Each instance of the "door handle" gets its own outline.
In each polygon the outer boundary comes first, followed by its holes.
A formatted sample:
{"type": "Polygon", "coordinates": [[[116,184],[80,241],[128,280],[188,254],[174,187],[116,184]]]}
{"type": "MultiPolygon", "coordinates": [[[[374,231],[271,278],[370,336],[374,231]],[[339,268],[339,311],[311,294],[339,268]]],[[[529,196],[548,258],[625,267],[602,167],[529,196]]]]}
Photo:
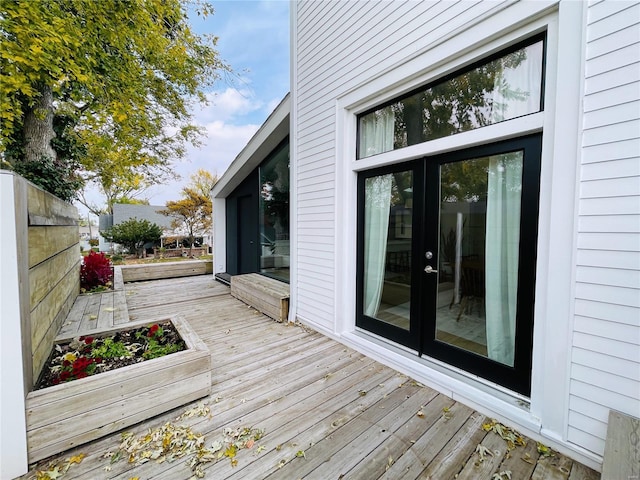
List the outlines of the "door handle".
{"type": "Polygon", "coordinates": [[[437,273],[438,271],[439,270],[433,269],[431,265],[427,265],[424,269],[425,272],[428,273],[437,273]]]}

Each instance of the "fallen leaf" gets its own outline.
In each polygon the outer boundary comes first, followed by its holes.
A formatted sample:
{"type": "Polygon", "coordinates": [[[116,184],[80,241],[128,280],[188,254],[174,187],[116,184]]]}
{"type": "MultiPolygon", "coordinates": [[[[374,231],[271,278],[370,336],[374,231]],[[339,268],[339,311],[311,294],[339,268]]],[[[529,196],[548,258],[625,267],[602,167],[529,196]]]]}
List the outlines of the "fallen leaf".
{"type": "Polygon", "coordinates": [[[521,457],[521,460],[525,461],[525,462],[533,465],[534,463],[534,462],[531,457],[529,453],[526,453],[524,457],[521,457]]]}
{"type": "Polygon", "coordinates": [[[553,450],[545,445],[539,442],[537,442],[537,450],[541,455],[546,457],[551,456],[555,455],[554,454],[553,450]]]}
{"type": "Polygon", "coordinates": [[[306,456],[304,451],[302,450],[300,450],[296,452],[296,457],[302,457],[306,459],[306,456]]]}
{"type": "Polygon", "coordinates": [[[56,466],[51,469],[45,472],[39,472],[37,478],[40,480],[40,479],[44,480],[48,479],[55,480],[63,475],[63,473],[59,471],[59,468],[60,467],[56,466]]]}
{"type": "Polygon", "coordinates": [[[111,312],[115,311],[115,308],[109,307],[103,309],[105,310],[103,311],[107,312],[111,312]]]}
{"type": "Polygon", "coordinates": [[[490,456],[494,456],[493,452],[482,444],[478,444],[475,450],[475,453],[478,453],[480,462],[483,462],[487,455],[490,456]]]}
{"type": "Polygon", "coordinates": [[[95,320],[99,317],[96,315],[90,315],[89,318],[89,320],[95,320]]]}
{"type": "Polygon", "coordinates": [[[423,418],[425,416],[423,411],[421,410],[420,409],[417,413],[417,416],[421,418],[423,418]]]}
{"type": "Polygon", "coordinates": [[[502,471],[498,473],[496,473],[492,476],[492,480],[504,480],[503,476],[504,477],[505,477],[509,480],[511,480],[512,476],[512,472],[509,470],[505,471],[502,471]]]}
{"type": "Polygon", "coordinates": [[[69,462],[70,466],[72,464],[78,464],[82,462],[86,455],[83,453],[81,453],[78,455],[70,457],[69,462]]]}

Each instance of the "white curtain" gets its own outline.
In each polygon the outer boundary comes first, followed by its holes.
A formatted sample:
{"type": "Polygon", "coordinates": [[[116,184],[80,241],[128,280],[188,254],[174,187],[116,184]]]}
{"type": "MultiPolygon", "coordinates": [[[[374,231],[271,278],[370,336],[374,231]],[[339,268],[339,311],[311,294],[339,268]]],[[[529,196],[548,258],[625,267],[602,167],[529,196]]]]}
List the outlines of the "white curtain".
{"type": "Polygon", "coordinates": [[[489,159],[486,227],[485,267],[486,303],[486,329],[488,358],[513,367],[514,359],[516,313],[521,203],[522,165],[522,152],[515,152],[509,154],[494,156],[489,159]]]}
{"type": "Polygon", "coordinates": [[[365,179],[365,214],[364,237],[365,241],[364,250],[364,312],[366,316],[376,317],[380,305],[384,283],[387,242],[393,178],[392,174],[388,174],[365,179]]]}
{"type": "Polygon", "coordinates": [[[363,158],[393,150],[394,122],[394,114],[390,106],[389,106],[364,116],[360,121],[360,158],[363,158]]]}
{"type": "MultiPolygon", "coordinates": [[[[379,308],[384,284],[387,242],[393,178],[391,174],[369,178],[365,180],[364,270],[364,314],[375,318],[379,308]]],[[[360,140],[360,156],[364,157],[393,150],[394,120],[394,114],[389,106],[366,116],[361,119],[360,140]]]]}
{"type": "Polygon", "coordinates": [[[494,84],[494,88],[490,95],[492,99],[492,108],[489,116],[490,124],[540,111],[542,69],[543,57],[543,43],[539,42],[524,48],[525,58],[516,68],[504,68],[501,74],[497,75],[494,84]]]}

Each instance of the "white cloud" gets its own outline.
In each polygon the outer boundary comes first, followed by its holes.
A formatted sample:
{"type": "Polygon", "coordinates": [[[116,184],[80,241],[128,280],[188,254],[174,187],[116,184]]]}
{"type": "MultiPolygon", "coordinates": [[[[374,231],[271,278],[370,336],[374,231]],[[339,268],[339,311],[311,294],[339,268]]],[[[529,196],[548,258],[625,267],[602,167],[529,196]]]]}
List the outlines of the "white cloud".
{"type": "Polygon", "coordinates": [[[235,158],[248,142],[261,125],[254,124],[234,125],[217,120],[205,125],[207,136],[200,148],[191,147],[187,149],[186,159],[176,164],[174,170],[182,178],[167,185],[154,186],[146,192],[144,196],[150,199],[150,203],[162,205],[169,200],[176,200],[180,198],[182,188],[188,184],[191,175],[201,168],[221,176],[235,158]]]}
{"type": "Polygon", "coordinates": [[[229,87],[223,91],[215,91],[207,94],[209,104],[205,106],[199,106],[193,111],[195,123],[199,125],[203,125],[217,120],[228,121],[260,110],[263,106],[263,102],[255,99],[255,95],[248,89],[239,90],[233,87],[229,87]]]}

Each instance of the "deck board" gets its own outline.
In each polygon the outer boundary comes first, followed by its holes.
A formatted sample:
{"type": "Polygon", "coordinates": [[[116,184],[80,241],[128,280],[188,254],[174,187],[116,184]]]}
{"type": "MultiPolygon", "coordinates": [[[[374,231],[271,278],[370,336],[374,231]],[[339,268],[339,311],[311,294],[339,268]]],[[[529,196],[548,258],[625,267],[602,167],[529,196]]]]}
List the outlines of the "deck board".
{"type": "MultiPolygon", "coordinates": [[[[182,315],[210,350],[212,362],[211,382],[212,392],[206,401],[211,409],[210,417],[193,417],[179,422],[206,436],[206,445],[220,438],[225,428],[249,427],[264,429],[264,436],[253,449],[238,451],[236,467],[226,458],[205,466],[206,479],[381,479],[396,480],[472,478],[479,480],[490,480],[495,473],[509,469],[518,479],[568,478],[600,479],[599,474],[561,455],[538,459],[535,441],[507,454],[505,442],[495,434],[482,429],[485,417],[472,409],[412,380],[404,375],[303,326],[278,323],[231,297],[228,288],[207,275],[126,284],[107,298],[79,297],[60,333],[69,336],[109,322],[120,327],[130,321],[155,321],[176,314],[182,315]],[[479,462],[475,447],[480,443],[500,453],[479,462]],[[527,452],[533,463],[522,461],[527,452]],[[127,308],[117,308],[125,299],[127,308]],[[109,300],[114,310],[107,313],[109,300]],[[257,445],[266,448],[258,454],[257,445]]],[[[160,464],[151,462],[136,466],[123,460],[111,464],[103,455],[118,448],[121,432],[114,432],[106,437],[68,451],[54,458],[63,459],[82,453],[86,455],[81,464],[73,465],[65,475],[64,479],[129,479],[133,477],[171,480],[190,479],[193,474],[187,464],[188,458],[160,464]]],[[[126,430],[139,434],[173,421],[186,409],[188,405],[159,415],[126,430]]]]}

